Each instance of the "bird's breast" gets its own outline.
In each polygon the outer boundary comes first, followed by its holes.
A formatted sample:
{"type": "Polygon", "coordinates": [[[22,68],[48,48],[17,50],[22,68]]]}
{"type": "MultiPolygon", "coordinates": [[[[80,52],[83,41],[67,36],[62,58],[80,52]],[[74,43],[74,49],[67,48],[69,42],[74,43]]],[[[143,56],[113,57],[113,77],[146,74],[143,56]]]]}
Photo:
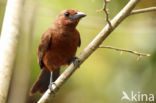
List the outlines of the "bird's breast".
{"type": "Polygon", "coordinates": [[[69,50],[70,51],[77,48],[78,43],[79,39],[76,35],[77,34],[71,34],[73,33],[69,34],[71,33],[67,34],[69,33],[63,33],[60,35],[53,36],[55,37],[52,39],[52,45],[51,46],[52,50],[59,50],[57,51],[61,50],[61,53],[63,49],[64,50],[68,51],[69,50]]]}
{"type": "Polygon", "coordinates": [[[70,33],[72,34],[68,34],[54,35],[52,37],[51,46],[49,50],[46,54],[46,58],[47,57],[49,61],[51,61],[56,65],[64,65],[68,63],[75,55],[79,41],[79,36],[78,38],[77,34],[74,34],[70,33]]]}

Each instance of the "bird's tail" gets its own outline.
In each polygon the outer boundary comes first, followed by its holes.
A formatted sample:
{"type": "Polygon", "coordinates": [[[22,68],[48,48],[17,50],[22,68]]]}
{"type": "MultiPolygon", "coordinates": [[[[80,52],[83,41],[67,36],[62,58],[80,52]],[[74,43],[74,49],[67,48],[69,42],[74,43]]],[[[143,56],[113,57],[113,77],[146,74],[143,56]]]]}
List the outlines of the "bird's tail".
{"type": "MultiPolygon", "coordinates": [[[[34,84],[31,89],[30,94],[31,95],[32,95],[38,91],[40,93],[44,93],[48,88],[50,81],[50,72],[44,69],[42,69],[42,73],[41,71],[40,75],[38,79],[34,84]]],[[[60,71],[60,67],[58,70],[57,68],[54,72],[53,70],[53,76],[52,74],[53,78],[52,76],[53,82],[59,77],[60,71]]]]}

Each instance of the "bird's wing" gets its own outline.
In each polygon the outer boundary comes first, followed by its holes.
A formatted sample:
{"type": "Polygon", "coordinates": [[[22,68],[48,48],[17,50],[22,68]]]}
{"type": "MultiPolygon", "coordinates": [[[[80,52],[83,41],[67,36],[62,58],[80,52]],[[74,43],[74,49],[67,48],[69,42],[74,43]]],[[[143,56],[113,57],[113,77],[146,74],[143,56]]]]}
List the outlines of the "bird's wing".
{"type": "Polygon", "coordinates": [[[78,45],[80,48],[81,44],[81,38],[79,38],[79,45],[78,45]]]}
{"type": "Polygon", "coordinates": [[[38,62],[40,66],[41,69],[44,67],[43,58],[46,52],[49,48],[50,47],[52,38],[50,32],[45,32],[42,37],[38,48],[38,62]]]}
{"type": "Polygon", "coordinates": [[[78,47],[82,46],[81,45],[81,40],[79,31],[76,30],[79,37],[79,40],[78,47]]]}

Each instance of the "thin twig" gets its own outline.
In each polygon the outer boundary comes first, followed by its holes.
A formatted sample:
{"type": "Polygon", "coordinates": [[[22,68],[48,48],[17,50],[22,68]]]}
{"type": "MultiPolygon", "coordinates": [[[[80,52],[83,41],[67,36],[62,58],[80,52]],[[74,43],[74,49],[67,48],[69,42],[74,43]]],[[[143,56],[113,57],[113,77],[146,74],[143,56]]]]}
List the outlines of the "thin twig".
{"type": "Polygon", "coordinates": [[[112,49],[117,51],[126,52],[134,54],[138,56],[150,56],[150,54],[142,53],[140,53],[136,51],[126,49],[118,48],[110,46],[99,46],[99,48],[103,48],[112,49]]]}
{"type": "Polygon", "coordinates": [[[104,0],[103,7],[103,11],[105,12],[106,18],[106,22],[109,24],[110,28],[111,30],[112,28],[112,27],[111,23],[109,19],[109,14],[107,10],[107,4],[109,1],[108,0],[104,0]]]}
{"type": "Polygon", "coordinates": [[[133,10],[131,13],[131,15],[136,14],[138,14],[148,12],[156,11],[156,7],[148,7],[150,8],[146,8],[137,10],[133,10]]]}
{"type": "MultiPolygon", "coordinates": [[[[73,64],[73,63],[68,66],[65,70],[54,83],[52,86],[53,90],[55,93],[58,92],[58,91],[62,86],[70,77],[79,66],[94,52],[99,46],[111,33],[125,18],[126,20],[126,18],[131,12],[140,0],[130,0],[127,4],[113,19],[114,20],[111,20],[112,29],[108,29],[111,27],[108,25],[107,24],[95,38],[81,53],[78,57],[80,61],[75,64],[73,64]]],[[[38,102],[39,103],[46,103],[49,99],[50,97],[54,97],[50,94],[52,94],[49,89],[48,89],[40,99],[38,102]]]]}

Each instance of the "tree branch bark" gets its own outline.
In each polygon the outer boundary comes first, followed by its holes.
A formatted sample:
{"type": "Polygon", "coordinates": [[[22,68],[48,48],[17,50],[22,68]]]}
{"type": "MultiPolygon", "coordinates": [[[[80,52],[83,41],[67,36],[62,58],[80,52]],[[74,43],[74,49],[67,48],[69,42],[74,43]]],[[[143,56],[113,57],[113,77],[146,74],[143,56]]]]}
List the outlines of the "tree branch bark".
{"type": "Polygon", "coordinates": [[[111,49],[122,52],[126,52],[137,55],[138,56],[150,56],[150,54],[144,53],[140,53],[136,51],[126,49],[118,48],[110,46],[99,46],[99,48],[104,48],[111,49]]]}
{"type": "Polygon", "coordinates": [[[12,74],[13,69],[13,65],[16,53],[16,51],[18,40],[20,24],[20,21],[22,13],[23,4],[24,0],[8,0],[7,3],[6,10],[3,23],[1,35],[0,42],[0,103],[6,103],[8,92],[9,87],[12,74]]]}
{"type": "Polygon", "coordinates": [[[105,13],[106,17],[106,21],[109,25],[111,29],[112,27],[111,23],[109,19],[109,14],[107,10],[107,5],[108,1],[106,0],[104,0],[103,10],[105,13]]]}
{"type": "Polygon", "coordinates": [[[138,14],[148,12],[156,11],[156,7],[148,7],[150,8],[146,8],[137,10],[133,10],[131,13],[131,15],[136,14],[138,14]]]}
{"type": "MultiPolygon", "coordinates": [[[[75,65],[73,63],[69,65],[66,69],[55,82],[55,85],[52,85],[52,87],[55,93],[56,92],[59,90],[59,89],[69,78],[79,66],[80,65],[96,50],[99,46],[110,34],[124,19],[128,16],[140,0],[130,0],[126,6],[117,14],[111,22],[112,28],[111,28],[108,23],[102,30],[95,38],[81,53],[78,57],[79,59],[75,65]]],[[[39,103],[45,103],[52,97],[51,94],[52,94],[49,89],[48,89],[40,99],[38,102],[39,103]]]]}

